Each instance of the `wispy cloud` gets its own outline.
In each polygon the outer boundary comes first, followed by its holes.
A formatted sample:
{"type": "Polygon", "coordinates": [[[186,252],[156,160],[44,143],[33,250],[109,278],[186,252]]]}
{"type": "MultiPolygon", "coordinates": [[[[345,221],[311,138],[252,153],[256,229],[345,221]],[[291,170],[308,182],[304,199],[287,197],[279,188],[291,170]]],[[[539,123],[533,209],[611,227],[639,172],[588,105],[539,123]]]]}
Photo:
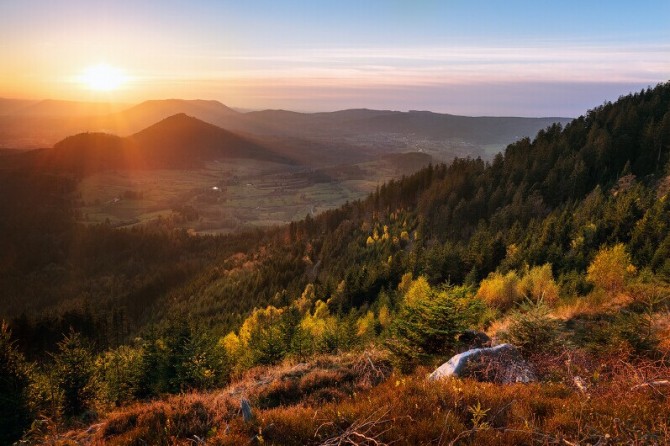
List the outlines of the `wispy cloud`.
{"type": "Polygon", "coordinates": [[[226,70],[199,74],[210,78],[239,79],[255,79],[302,82],[309,80],[328,84],[357,81],[367,85],[395,85],[408,84],[425,85],[447,83],[545,81],[599,82],[605,80],[615,82],[655,82],[670,76],[670,45],[655,45],[622,47],[590,46],[559,47],[550,45],[519,47],[434,47],[396,48],[358,48],[292,49],[264,54],[225,53],[216,55],[215,59],[226,63],[226,70]]]}
{"type": "Polygon", "coordinates": [[[289,48],[249,52],[217,50],[213,48],[188,48],[188,57],[193,63],[182,63],[180,69],[168,73],[148,67],[134,78],[139,91],[153,91],[159,97],[162,91],[171,91],[173,95],[218,97],[232,105],[309,110],[327,110],[352,107],[369,107],[403,109],[417,108],[465,114],[516,114],[529,116],[550,115],[575,116],[606,99],[670,79],[670,44],[606,45],[588,45],[577,42],[567,46],[561,41],[522,46],[420,46],[399,48],[369,47],[334,48],[289,48]]]}

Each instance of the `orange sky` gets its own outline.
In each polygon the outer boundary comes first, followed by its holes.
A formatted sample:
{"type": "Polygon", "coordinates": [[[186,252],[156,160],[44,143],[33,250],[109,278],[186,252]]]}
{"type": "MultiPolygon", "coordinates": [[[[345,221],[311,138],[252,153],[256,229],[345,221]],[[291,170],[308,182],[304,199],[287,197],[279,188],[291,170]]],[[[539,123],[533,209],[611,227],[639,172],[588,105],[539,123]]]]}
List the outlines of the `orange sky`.
{"type": "Polygon", "coordinates": [[[250,108],[282,108],[313,111],[357,107],[430,110],[465,114],[576,115],[592,105],[670,78],[670,33],[667,26],[670,1],[612,2],[605,11],[598,2],[568,1],[555,8],[538,7],[535,2],[427,1],[410,2],[369,0],[364,2],[348,0],[329,5],[297,0],[282,2],[179,1],[79,0],[50,1],[24,0],[0,3],[0,97],[133,102],[154,98],[217,99],[229,105],[250,108]],[[122,70],[125,81],[119,88],[108,92],[92,91],[81,78],[86,68],[104,63],[122,70]]]}

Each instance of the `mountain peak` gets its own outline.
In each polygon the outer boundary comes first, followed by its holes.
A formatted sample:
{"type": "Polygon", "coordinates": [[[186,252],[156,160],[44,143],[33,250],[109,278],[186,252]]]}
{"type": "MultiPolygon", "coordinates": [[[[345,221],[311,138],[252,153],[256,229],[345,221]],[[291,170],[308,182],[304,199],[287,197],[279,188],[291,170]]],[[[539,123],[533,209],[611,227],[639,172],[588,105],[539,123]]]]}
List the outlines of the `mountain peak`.
{"type": "Polygon", "coordinates": [[[127,110],[127,112],[132,111],[136,113],[144,112],[145,113],[163,113],[167,116],[181,113],[185,113],[198,116],[205,114],[239,114],[236,111],[216,100],[208,100],[198,99],[194,100],[178,99],[158,99],[154,100],[148,100],[134,106],[127,110]]]}
{"type": "Polygon", "coordinates": [[[288,162],[288,160],[256,142],[184,113],[178,113],[165,118],[128,138],[156,159],[174,160],[177,166],[180,162],[191,163],[223,158],[244,158],[261,159],[282,162],[288,162]]]}

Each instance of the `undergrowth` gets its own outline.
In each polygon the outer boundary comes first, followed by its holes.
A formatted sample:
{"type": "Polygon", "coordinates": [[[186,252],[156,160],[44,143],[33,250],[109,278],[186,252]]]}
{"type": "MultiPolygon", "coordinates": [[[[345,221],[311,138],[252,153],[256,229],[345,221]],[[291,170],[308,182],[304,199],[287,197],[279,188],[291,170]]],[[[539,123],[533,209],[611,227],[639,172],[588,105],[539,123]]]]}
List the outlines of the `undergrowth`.
{"type": "Polygon", "coordinates": [[[431,445],[632,444],[668,444],[670,440],[670,387],[667,382],[670,369],[664,360],[644,360],[633,364],[614,358],[597,358],[583,351],[566,351],[550,355],[534,355],[531,360],[541,372],[541,383],[500,385],[469,380],[451,379],[435,382],[426,380],[427,368],[420,368],[411,375],[391,374],[384,357],[377,353],[320,358],[311,362],[255,369],[227,388],[217,392],[185,394],[154,402],[129,406],[108,416],[104,423],[81,430],[50,437],[51,444],[138,445],[230,445],[253,444],[294,445],[431,445]],[[242,415],[241,403],[249,400],[252,414],[246,421],[242,415]]]}

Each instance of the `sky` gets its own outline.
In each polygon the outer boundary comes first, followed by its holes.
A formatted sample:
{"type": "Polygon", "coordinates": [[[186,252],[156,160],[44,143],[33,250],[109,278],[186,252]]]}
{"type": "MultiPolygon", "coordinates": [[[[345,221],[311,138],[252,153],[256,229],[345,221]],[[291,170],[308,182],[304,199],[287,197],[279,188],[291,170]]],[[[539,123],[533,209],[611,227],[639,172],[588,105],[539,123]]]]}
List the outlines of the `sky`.
{"type": "Polygon", "coordinates": [[[467,115],[576,116],[610,99],[670,80],[670,0],[607,1],[427,0],[307,0],[199,0],[0,0],[0,97],[8,98],[122,102],[131,103],[160,98],[215,99],[233,107],[249,109],[281,108],[298,111],[325,111],[354,108],[432,111],[467,115]],[[93,90],[82,74],[100,64],[112,67],[120,78],[119,87],[109,91],[93,90]]]}

